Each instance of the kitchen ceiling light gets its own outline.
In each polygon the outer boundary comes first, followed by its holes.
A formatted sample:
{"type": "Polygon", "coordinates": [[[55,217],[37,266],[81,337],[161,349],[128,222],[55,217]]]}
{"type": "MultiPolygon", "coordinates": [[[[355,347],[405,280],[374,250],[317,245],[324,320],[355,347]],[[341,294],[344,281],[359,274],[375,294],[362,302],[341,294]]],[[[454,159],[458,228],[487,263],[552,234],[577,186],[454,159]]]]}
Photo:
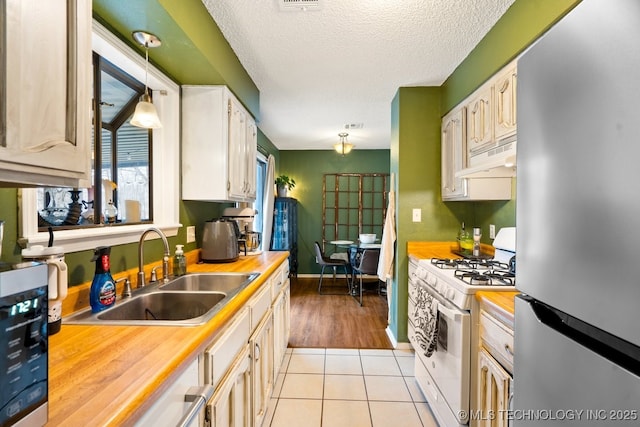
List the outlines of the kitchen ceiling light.
{"type": "Polygon", "coordinates": [[[132,33],[133,39],[145,48],[145,85],[144,94],[141,95],[133,116],[130,121],[131,125],[143,128],[152,129],[161,128],[162,126],[155,107],[152,102],[148,89],[148,61],[149,63],[148,52],[149,48],[157,47],[161,45],[160,39],[153,34],[142,31],[136,31],[132,33]]]}
{"type": "Polygon", "coordinates": [[[343,132],[338,134],[340,138],[340,142],[336,143],[334,146],[335,151],[343,156],[344,156],[350,152],[355,146],[347,141],[347,139],[348,133],[343,132]]]}

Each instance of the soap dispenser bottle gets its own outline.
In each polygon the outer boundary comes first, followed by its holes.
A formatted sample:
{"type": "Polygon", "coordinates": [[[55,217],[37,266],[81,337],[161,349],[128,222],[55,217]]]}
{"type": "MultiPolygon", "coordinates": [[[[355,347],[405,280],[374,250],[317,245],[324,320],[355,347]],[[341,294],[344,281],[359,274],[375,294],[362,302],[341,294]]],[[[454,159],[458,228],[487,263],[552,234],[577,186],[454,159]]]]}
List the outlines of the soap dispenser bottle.
{"type": "Polygon", "coordinates": [[[93,313],[97,313],[106,309],[114,305],[116,300],[116,286],[110,271],[110,252],[111,248],[107,246],[102,246],[95,249],[92,261],[95,261],[95,273],[90,290],[90,304],[93,313]]]}
{"type": "Polygon", "coordinates": [[[181,276],[186,274],[186,259],[184,255],[183,249],[183,245],[176,245],[175,255],[173,261],[173,272],[174,276],[181,276]]]}

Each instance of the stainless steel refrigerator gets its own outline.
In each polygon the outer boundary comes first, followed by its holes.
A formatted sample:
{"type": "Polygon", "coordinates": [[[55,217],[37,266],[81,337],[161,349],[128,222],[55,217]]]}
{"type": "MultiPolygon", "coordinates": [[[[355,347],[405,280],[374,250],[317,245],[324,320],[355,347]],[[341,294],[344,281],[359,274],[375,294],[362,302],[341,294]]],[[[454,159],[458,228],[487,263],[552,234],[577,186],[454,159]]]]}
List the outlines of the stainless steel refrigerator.
{"type": "Polygon", "coordinates": [[[584,0],[554,26],[519,59],[518,66],[518,104],[517,215],[517,287],[524,295],[516,300],[514,379],[514,397],[509,416],[514,425],[556,426],[640,426],[640,0],[584,0]]]}

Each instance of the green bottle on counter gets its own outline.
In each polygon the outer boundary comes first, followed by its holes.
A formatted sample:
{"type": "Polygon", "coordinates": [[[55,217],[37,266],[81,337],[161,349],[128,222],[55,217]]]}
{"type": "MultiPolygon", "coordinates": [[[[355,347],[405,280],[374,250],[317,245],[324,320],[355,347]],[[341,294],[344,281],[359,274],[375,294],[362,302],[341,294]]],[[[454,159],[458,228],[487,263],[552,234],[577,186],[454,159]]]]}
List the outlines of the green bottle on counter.
{"type": "Polygon", "coordinates": [[[468,232],[466,231],[464,222],[462,222],[460,230],[459,230],[457,238],[459,251],[464,252],[471,252],[473,248],[473,240],[468,232]]]}

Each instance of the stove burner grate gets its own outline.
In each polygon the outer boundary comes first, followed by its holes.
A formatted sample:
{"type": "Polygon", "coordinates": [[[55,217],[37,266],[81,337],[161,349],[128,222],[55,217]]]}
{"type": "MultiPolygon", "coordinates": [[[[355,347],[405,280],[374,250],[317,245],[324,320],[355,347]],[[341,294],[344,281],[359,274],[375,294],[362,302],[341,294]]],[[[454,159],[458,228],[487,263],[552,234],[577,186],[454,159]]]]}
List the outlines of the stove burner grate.
{"type": "Polygon", "coordinates": [[[515,286],[515,275],[507,271],[490,269],[485,271],[479,271],[475,269],[467,269],[461,268],[454,271],[454,276],[465,283],[474,286],[515,286]]]}
{"type": "Polygon", "coordinates": [[[441,269],[455,269],[459,268],[464,259],[460,258],[448,259],[450,258],[431,258],[431,264],[441,269]]]}

